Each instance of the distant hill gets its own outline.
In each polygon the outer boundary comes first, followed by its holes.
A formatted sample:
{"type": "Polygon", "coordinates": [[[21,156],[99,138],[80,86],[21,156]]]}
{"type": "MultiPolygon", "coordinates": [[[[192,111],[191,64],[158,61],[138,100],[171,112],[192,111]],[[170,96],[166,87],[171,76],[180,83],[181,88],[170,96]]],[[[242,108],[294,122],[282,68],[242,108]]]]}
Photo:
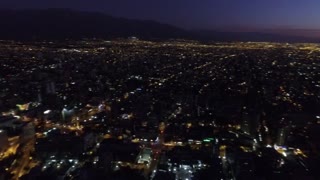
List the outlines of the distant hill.
{"type": "Polygon", "coordinates": [[[28,40],[35,39],[63,39],[67,38],[71,39],[90,38],[107,38],[122,37],[137,36],[143,38],[183,38],[190,37],[190,33],[182,29],[170,25],[158,23],[153,21],[131,20],[123,18],[117,18],[100,13],[88,12],[81,12],[65,9],[49,9],[45,10],[0,10],[0,39],[24,39],[28,40]]]}
{"type": "Polygon", "coordinates": [[[320,42],[319,40],[304,37],[294,36],[286,36],[272,33],[250,32],[225,32],[201,30],[197,31],[188,31],[171,25],[159,23],[154,21],[135,20],[122,18],[113,17],[102,13],[90,12],[82,12],[66,9],[47,9],[45,10],[0,10],[0,39],[27,40],[44,40],[78,39],[87,38],[111,38],[135,36],[145,39],[163,39],[180,38],[193,39],[207,41],[261,41],[284,42],[320,42]]]}
{"type": "Polygon", "coordinates": [[[255,42],[293,42],[291,43],[298,42],[312,42],[316,43],[320,42],[320,39],[308,37],[299,36],[287,35],[278,34],[274,33],[258,32],[225,32],[217,31],[203,30],[199,30],[197,31],[193,31],[194,35],[199,40],[207,41],[205,40],[216,41],[228,41],[226,42],[235,41],[241,41],[246,42],[250,41],[255,42]]]}

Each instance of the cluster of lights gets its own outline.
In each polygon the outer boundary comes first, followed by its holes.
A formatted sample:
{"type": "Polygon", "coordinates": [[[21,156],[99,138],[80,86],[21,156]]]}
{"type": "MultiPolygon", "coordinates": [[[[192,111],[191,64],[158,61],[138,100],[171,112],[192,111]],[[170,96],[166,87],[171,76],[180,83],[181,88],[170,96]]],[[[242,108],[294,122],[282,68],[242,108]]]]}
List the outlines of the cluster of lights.
{"type": "Polygon", "coordinates": [[[48,130],[49,131],[42,133],[46,136],[48,136],[46,135],[52,131],[52,130],[56,130],[56,128],[55,128],[48,130]]]}
{"type": "MultiPolygon", "coordinates": [[[[77,167],[76,166],[79,162],[79,161],[75,159],[61,160],[60,161],[55,159],[50,159],[52,160],[48,160],[42,168],[42,171],[45,171],[51,164],[55,164],[55,167],[58,169],[60,169],[63,164],[67,162],[74,164],[70,167],[73,168],[77,167]]],[[[55,156],[51,156],[50,158],[55,158],[55,156]]]]}

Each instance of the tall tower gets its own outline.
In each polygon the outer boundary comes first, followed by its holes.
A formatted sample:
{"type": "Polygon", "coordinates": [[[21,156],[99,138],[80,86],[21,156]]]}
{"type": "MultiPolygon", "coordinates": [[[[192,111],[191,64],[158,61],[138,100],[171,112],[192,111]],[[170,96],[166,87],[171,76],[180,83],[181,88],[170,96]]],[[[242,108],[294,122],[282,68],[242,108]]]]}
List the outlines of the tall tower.
{"type": "Polygon", "coordinates": [[[286,143],[287,137],[290,131],[290,129],[287,125],[286,127],[279,128],[278,130],[276,144],[280,146],[282,146],[286,145],[286,143]]]}
{"type": "Polygon", "coordinates": [[[38,96],[37,97],[38,103],[41,103],[42,101],[42,96],[41,91],[42,90],[38,89],[38,96]]]}
{"type": "Polygon", "coordinates": [[[0,129],[0,153],[2,153],[9,147],[9,143],[7,133],[3,130],[0,129]]]}
{"type": "Polygon", "coordinates": [[[46,83],[46,94],[55,94],[56,93],[55,84],[53,81],[49,81],[47,82],[46,83]]]}
{"type": "Polygon", "coordinates": [[[247,107],[243,107],[242,112],[241,130],[245,133],[252,136],[256,136],[258,131],[258,129],[260,126],[260,124],[261,116],[257,110],[252,108],[248,109],[247,107]]]}
{"type": "Polygon", "coordinates": [[[242,110],[242,116],[241,129],[244,133],[249,134],[251,134],[250,125],[251,124],[250,121],[249,115],[247,109],[246,111],[246,107],[243,107],[242,110]]]}

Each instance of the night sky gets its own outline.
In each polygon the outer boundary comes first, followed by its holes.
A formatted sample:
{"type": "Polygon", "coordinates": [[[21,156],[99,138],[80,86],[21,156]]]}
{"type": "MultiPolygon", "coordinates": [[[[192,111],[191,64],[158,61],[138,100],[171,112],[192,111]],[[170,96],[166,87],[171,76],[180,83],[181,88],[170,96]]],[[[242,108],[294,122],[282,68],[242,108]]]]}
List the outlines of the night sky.
{"type": "Polygon", "coordinates": [[[188,29],[234,29],[238,30],[265,29],[320,29],[320,0],[0,0],[0,8],[12,8],[16,9],[27,8],[31,8],[35,9],[42,8],[67,8],[79,10],[103,12],[114,16],[138,19],[144,19],[153,20],[174,25],[188,29]]]}

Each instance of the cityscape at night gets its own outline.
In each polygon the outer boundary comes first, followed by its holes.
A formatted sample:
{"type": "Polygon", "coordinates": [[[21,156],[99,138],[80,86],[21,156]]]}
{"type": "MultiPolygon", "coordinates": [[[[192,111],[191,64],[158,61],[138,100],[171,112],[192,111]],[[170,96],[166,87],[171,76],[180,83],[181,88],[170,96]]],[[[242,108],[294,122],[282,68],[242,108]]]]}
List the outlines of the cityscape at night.
{"type": "MultiPolygon", "coordinates": [[[[149,12],[153,7],[144,0],[138,3],[150,16],[151,20],[142,12],[130,12],[130,2],[122,3],[110,2],[110,7],[99,9],[99,2],[95,0],[87,7],[85,3],[74,5],[59,1],[54,5],[33,0],[27,5],[16,0],[10,2],[0,0],[0,5],[8,9],[0,11],[0,180],[96,180],[281,180],[320,180],[320,43],[319,24],[312,24],[312,17],[303,22],[297,18],[296,28],[272,28],[269,20],[277,17],[271,14],[257,15],[258,20],[268,20],[265,25],[255,24],[250,16],[257,12],[242,14],[237,20],[232,18],[235,14],[222,14],[209,25],[210,20],[198,10],[190,11],[190,22],[180,20],[181,16],[167,20],[174,9],[181,13],[201,4],[206,15],[208,0],[198,4],[187,0],[184,5],[178,0],[165,12],[149,12]],[[225,30],[234,24],[235,30],[225,30]],[[107,9],[112,16],[103,14],[107,9]],[[74,9],[49,9],[45,8],[69,8],[74,9]],[[118,10],[122,4],[123,11],[118,10]],[[204,20],[197,22],[198,17],[204,20]]],[[[290,27],[295,20],[285,21],[282,15],[275,21],[275,26],[290,27]]],[[[293,0],[282,10],[295,9],[303,4],[293,0]]],[[[267,4],[263,2],[247,6],[254,9],[267,4]]],[[[213,4],[223,7],[229,5],[218,0],[213,4]]],[[[163,9],[169,2],[154,3],[163,9]]],[[[266,9],[273,7],[275,0],[270,0],[266,9]]],[[[247,4],[237,3],[243,12],[247,4]]],[[[310,0],[308,6],[312,11],[311,4],[320,4],[310,0]]]]}

